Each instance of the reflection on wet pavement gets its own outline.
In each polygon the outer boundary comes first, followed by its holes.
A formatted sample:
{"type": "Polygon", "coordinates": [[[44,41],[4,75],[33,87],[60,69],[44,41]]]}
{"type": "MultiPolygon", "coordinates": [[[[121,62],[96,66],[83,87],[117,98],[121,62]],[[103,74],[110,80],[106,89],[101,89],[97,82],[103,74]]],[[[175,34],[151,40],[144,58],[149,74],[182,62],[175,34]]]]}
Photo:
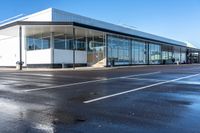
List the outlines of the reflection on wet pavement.
{"type": "Polygon", "coordinates": [[[96,102],[89,104],[84,104],[83,101],[90,99],[112,94],[163,81],[160,80],[169,80],[186,76],[193,74],[200,73],[200,69],[195,69],[192,72],[192,66],[186,66],[174,71],[174,68],[168,67],[158,68],[162,70],[161,74],[156,74],[129,79],[119,79],[94,83],[90,83],[76,86],[64,87],[26,93],[23,90],[27,89],[38,88],[49,86],[55,86],[61,84],[65,84],[73,82],[81,82],[103,78],[108,79],[110,78],[142,73],[154,72],[158,69],[157,67],[133,68],[129,68],[117,70],[102,71],[84,72],[79,73],[75,71],[71,72],[46,72],[41,74],[25,72],[20,74],[16,72],[5,73],[1,71],[0,80],[0,133],[52,133],[59,132],[64,133],[68,132],[77,133],[101,133],[105,132],[114,133],[134,133],[155,133],[159,132],[166,133],[175,133],[179,132],[184,133],[200,133],[199,127],[200,113],[200,85],[199,87],[200,76],[193,78],[186,79],[176,82],[148,88],[143,90],[96,102]],[[190,69],[190,74],[182,72],[181,69],[190,69]],[[5,75],[6,79],[2,79],[5,75]],[[23,79],[28,81],[30,82],[23,81],[23,79]]]}

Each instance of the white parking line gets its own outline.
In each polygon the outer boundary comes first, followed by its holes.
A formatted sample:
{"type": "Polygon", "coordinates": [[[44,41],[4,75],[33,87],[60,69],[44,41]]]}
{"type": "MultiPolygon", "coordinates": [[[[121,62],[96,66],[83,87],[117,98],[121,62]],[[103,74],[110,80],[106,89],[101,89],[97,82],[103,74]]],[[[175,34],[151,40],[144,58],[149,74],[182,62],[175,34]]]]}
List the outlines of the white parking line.
{"type": "Polygon", "coordinates": [[[25,75],[30,76],[38,76],[49,77],[53,77],[55,75],[49,74],[44,74],[30,73],[11,73],[9,74],[16,75],[23,75],[27,76],[25,75]]]}
{"type": "Polygon", "coordinates": [[[114,94],[101,97],[86,101],[82,102],[86,104],[102,100],[117,96],[133,92],[146,89],[147,88],[148,88],[164,84],[172,82],[174,82],[184,79],[191,78],[197,76],[199,76],[200,74],[199,72],[198,74],[187,76],[171,80],[158,83],[157,83],[150,85],[142,87],[141,87],[134,89],[118,93],[116,93],[114,94]]]}
{"type": "Polygon", "coordinates": [[[77,76],[67,75],[61,75],[47,74],[32,73],[10,73],[11,77],[12,75],[17,76],[22,76],[20,75],[25,76],[32,76],[32,79],[34,75],[34,78],[40,77],[40,80],[42,76],[43,78],[41,79],[45,79],[60,78],[67,78],[71,79],[74,78],[72,79],[76,78],[80,79],[81,78],[77,76]]]}
{"type": "Polygon", "coordinates": [[[178,81],[175,83],[186,84],[199,85],[200,85],[200,84],[199,80],[198,82],[192,81],[178,81]]]}
{"type": "Polygon", "coordinates": [[[149,81],[161,82],[162,81],[169,81],[167,80],[154,79],[142,78],[127,78],[125,79],[136,80],[149,81]]]}
{"type": "Polygon", "coordinates": [[[121,79],[133,77],[148,75],[151,75],[161,73],[160,71],[156,72],[142,74],[132,75],[124,76],[120,77],[108,78],[103,79],[95,80],[80,82],[69,84],[60,85],[56,86],[53,86],[41,88],[32,89],[24,90],[22,91],[26,92],[38,91],[43,90],[53,89],[55,88],[68,87],[78,85],[93,83],[104,81],[108,81],[112,80],[121,79]]]}
{"type": "MultiPolygon", "coordinates": [[[[125,78],[131,80],[135,80],[148,81],[160,82],[163,81],[168,81],[170,80],[165,80],[155,79],[141,78],[125,78]]],[[[189,84],[196,85],[200,85],[200,82],[194,81],[176,81],[176,83],[183,84],[189,84]]]]}

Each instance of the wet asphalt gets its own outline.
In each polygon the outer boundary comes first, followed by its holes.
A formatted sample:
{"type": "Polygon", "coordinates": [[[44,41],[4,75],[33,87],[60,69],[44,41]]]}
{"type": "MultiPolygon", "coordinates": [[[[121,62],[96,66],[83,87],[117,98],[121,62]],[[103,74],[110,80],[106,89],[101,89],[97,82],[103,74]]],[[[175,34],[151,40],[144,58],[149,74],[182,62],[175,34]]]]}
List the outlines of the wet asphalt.
{"type": "Polygon", "coordinates": [[[184,65],[177,66],[159,66],[135,67],[107,70],[79,71],[36,72],[26,71],[0,71],[0,133],[200,133],[200,65],[184,65]],[[85,101],[96,100],[88,103],[85,101]]]}

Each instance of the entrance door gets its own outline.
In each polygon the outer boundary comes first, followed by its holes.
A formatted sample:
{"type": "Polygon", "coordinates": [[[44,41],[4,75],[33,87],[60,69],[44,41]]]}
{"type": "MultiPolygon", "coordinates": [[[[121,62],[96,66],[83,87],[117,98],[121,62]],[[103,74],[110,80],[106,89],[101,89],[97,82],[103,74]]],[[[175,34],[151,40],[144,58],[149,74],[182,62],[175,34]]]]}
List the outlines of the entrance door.
{"type": "Polygon", "coordinates": [[[105,54],[104,50],[105,52],[105,47],[103,43],[104,42],[100,42],[90,41],[88,47],[88,51],[87,56],[88,64],[89,66],[98,67],[103,67],[105,64],[105,56],[104,52],[105,54]]]}

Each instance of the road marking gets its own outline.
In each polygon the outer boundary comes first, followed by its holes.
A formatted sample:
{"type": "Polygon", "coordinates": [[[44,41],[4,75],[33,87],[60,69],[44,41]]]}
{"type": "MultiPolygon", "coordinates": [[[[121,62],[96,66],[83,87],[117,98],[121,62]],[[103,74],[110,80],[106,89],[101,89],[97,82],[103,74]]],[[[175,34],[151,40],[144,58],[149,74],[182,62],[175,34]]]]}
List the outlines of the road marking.
{"type": "Polygon", "coordinates": [[[30,73],[11,73],[9,74],[16,75],[23,75],[27,76],[25,75],[30,76],[38,76],[49,77],[53,77],[55,75],[49,74],[44,74],[30,73]]]}
{"type": "Polygon", "coordinates": [[[200,82],[190,81],[178,81],[175,83],[186,84],[199,85],[200,85],[200,82]]]}
{"type": "Polygon", "coordinates": [[[189,71],[187,70],[199,70],[200,68],[200,67],[195,67],[191,68],[183,68],[180,70],[184,71],[183,70],[189,71]]]}
{"type": "MultiPolygon", "coordinates": [[[[45,77],[42,79],[46,79],[59,78],[69,78],[71,79],[74,78],[72,79],[76,78],[80,79],[80,77],[76,76],[62,75],[47,74],[32,73],[10,73],[10,75],[18,76],[22,75],[23,76],[34,76],[45,77]]],[[[33,77],[36,78],[38,77],[33,77]]]]}
{"type": "Polygon", "coordinates": [[[138,74],[125,76],[117,77],[113,78],[109,78],[108,80],[119,79],[124,79],[128,78],[141,76],[152,75],[161,73],[161,71],[157,71],[157,72],[146,73],[142,74],[138,74]]]}
{"type": "Polygon", "coordinates": [[[117,93],[110,95],[105,96],[93,99],[82,102],[86,104],[102,100],[114,97],[125,94],[141,90],[145,90],[144,89],[160,85],[172,82],[174,82],[184,79],[195,77],[200,75],[200,73],[197,74],[188,76],[187,76],[171,80],[157,83],[145,86],[130,90],[118,93],[117,93]]]}
{"type": "Polygon", "coordinates": [[[153,79],[141,78],[127,78],[125,79],[136,80],[149,81],[161,82],[162,81],[167,81],[169,80],[165,80],[153,79]]]}
{"type": "MultiPolygon", "coordinates": [[[[125,78],[131,80],[135,80],[148,81],[160,82],[165,81],[170,81],[168,80],[163,80],[155,79],[141,78],[125,78]]],[[[187,84],[200,85],[200,82],[194,81],[176,81],[176,83],[183,84],[187,84]]]]}
{"type": "MultiPolygon", "coordinates": [[[[46,82],[46,80],[47,79],[41,78],[39,79],[42,80],[40,79],[44,80],[42,81],[36,80],[35,78],[24,79],[20,78],[12,78],[6,77],[4,78],[0,77],[0,82],[3,81],[9,81],[22,82],[29,82],[33,83],[31,82],[36,83],[45,83],[51,85],[53,84],[50,82],[46,82]],[[45,82],[42,82],[44,81],[45,79],[45,82]]],[[[49,78],[49,80],[50,80],[50,79],[49,78]]]]}
{"type": "Polygon", "coordinates": [[[162,72],[158,71],[156,72],[141,74],[124,76],[120,77],[108,78],[96,80],[93,80],[81,82],[74,83],[61,85],[55,86],[46,87],[42,88],[31,89],[27,90],[22,90],[25,92],[39,91],[42,90],[54,89],[55,88],[68,87],[78,85],[86,84],[90,83],[94,83],[104,81],[108,81],[112,80],[121,79],[133,77],[148,75],[151,75],[160,73],[162,72]]]}

